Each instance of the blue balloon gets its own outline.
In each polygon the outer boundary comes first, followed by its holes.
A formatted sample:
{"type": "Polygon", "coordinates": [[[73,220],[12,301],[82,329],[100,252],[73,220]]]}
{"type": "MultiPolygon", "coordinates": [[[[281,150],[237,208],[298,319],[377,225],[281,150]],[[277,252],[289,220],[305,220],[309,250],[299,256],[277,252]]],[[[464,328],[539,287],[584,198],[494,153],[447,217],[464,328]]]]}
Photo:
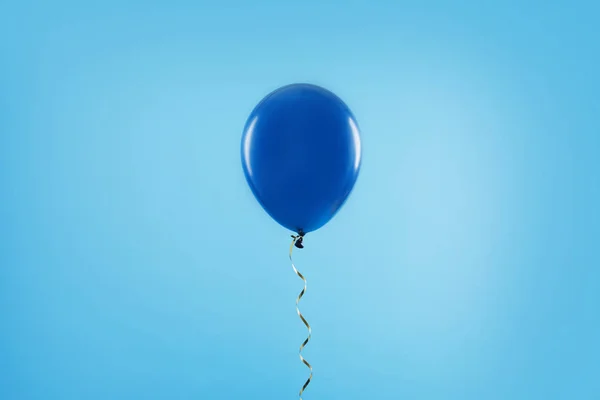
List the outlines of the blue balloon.
{"type": "Polygon", "coordinates": [[[242,138],[241,152],[243,168],[248,183],[255,197],[268,214],[281,225],[292,231],[302,234],[317,230],[331,220],[345,202],[354,187],[361,166],[361,140],[358,126],[353,114],[342,100],[326,89],[311,84],[293,84],[278,89],[266,96],[253,110],[246,123],[242,138]]]}

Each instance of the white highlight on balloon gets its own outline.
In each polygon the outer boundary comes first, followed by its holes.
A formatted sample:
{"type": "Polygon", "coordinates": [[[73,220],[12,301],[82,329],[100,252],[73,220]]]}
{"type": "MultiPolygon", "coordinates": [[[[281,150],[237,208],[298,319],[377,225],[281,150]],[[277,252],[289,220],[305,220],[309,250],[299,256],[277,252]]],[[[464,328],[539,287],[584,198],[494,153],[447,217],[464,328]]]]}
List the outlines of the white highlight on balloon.
{"type": "Polygon", "coordinates": [[[361,147],[361,143],[359,129],[352,117],[349,117],[349,123],[351,127],[353,140],[356,150],[355,169],[357,169],[360,165],[361,156],[362,152],[361,147]]]}
{"type": "Polygon", "coordinates": [[[244,157],[247,171],[249,175],[252,175],[252,170],[250,162],[250,149],[252,137],[254,130],[256,124],[259,116],[255,116],[248,127],[245,137],[244,142],[244,157]]]}

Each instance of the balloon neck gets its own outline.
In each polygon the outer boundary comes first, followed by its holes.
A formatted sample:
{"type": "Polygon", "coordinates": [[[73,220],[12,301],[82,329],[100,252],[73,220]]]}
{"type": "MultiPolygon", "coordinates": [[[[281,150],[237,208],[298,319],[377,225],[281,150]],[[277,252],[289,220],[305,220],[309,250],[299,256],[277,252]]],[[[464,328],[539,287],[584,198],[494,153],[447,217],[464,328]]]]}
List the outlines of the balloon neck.
{"type": "Polygon", "coordinates": [[[298,235],[291,235],[295,240],[294,239],[294,244],[296,248],[302,249],[304,248],[303,243],[303,239],[305,234],[302,230],[298,230],[298,235]]]}

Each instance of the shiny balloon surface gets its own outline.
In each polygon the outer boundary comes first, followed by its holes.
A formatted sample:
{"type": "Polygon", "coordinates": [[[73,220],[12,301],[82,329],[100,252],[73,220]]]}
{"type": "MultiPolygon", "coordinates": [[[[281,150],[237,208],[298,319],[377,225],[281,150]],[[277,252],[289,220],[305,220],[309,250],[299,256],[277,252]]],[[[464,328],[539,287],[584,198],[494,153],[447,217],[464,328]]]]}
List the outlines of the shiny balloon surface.
{"type": "Polygon", "coordinates": [[[361,161],[361,140],[358,126],[353,114],[342,100],[326,89],[311,84],[293,84],[281,88],[266,96],[254,109],[248,119],[243,133],[241,149],[243,169],[250,188],[260,204],[273,219],[286,228],[299,233],[307,233],[318,229],[330,221],[347,199],[353,188],[359,173],[361,161]]]}

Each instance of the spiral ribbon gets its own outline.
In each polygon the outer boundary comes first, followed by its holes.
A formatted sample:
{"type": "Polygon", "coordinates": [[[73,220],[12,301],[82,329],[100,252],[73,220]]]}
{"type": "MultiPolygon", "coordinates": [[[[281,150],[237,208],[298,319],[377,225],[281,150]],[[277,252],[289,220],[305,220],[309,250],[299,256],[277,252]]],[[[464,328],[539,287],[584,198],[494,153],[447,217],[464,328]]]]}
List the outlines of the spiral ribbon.
{"type": "Polygon", "coordinates": [[[296,300],[296,307],[297,313],[300,318],[306,327],[308,331],[308,335],[304,342],[301,345],[299,349],[299,357],[302,363],[308,367],[310,371],[310,376],[304,384],[299,393],[300,400],[302,400],[302,395],[308,385],[311,381],[313,374],[313,369],[311,365],[306,361],[302,355],[302,351],[311,339],[312,330],[309,324],[300,311],[298,306],[299,302],[305,293],[307,288],[307,282],[304,276],[299,272],[295,266],[292,258],[292,254],[294,246],[302,248],[302,244],[303,236],[301,235],[298,236],[292,235],[293,240],[290,246],[289,253],[289,257],[294,271],[298,277],[302,279],[304,283],[304,287],[298,296],[296,300]]]}

